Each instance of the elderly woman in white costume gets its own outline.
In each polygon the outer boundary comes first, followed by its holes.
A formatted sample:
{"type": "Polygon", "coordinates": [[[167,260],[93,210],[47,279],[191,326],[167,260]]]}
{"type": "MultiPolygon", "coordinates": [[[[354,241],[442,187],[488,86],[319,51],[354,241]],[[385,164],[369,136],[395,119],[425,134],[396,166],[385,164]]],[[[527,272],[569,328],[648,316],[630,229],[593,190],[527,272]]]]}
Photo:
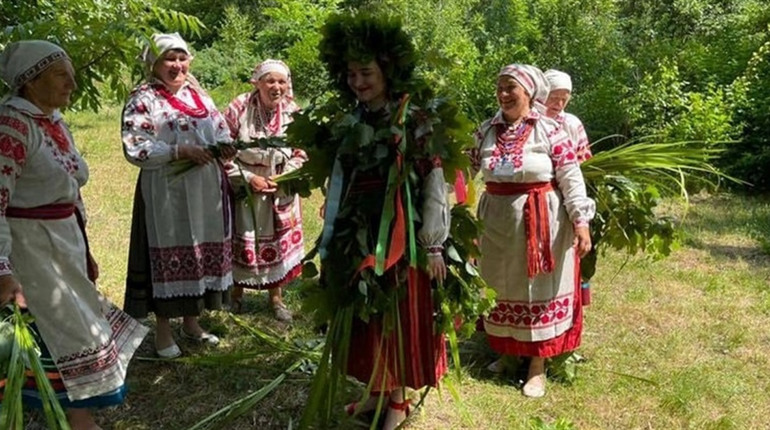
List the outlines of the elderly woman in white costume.
{"type": "MultiPolygon", "coordinates": [[[[249,186],[254,193],[253,206],[245,199],[238,199],[235,206],[236,224],[234,241],[233,270],[235,285],[232,298],[235,310],[240,310],[244,288],[268,290],[271,303],[276,319],[290,323],[292,316],[282,300],[281,288],[301,274],[301,261],[304,256],[302,221],[299,196],[283,194],[272,180],[277,175],[290,172],[300,167],[306,159],[306,154],[301,150],[283,147],[265,148],[254,148],[240,151],[228,169],[233,186],[249,186]]],[[[232,138],[248,143],[256,139],[283,135],[298,107],[294,105],[290,69],[281,61],[269,59],[257,65],[250,80],[255,90],[240,95],[231,102],[225,114],[232,138]]]]}
{"type": "Polygon", "coordinates": [[[208,333],[199,325],[198,318],[204,309],[219,309],[229,301],[229,289],[232,284],[232,220],[227,179],[222,163],[206,148],[219,142],[232,142],[226,123],[210,98],[198,85],[189,73],[192,56],[185,41],[176,33],[154,35],[155,49],[146,49],[144,59],[148,67],[148,81],[133,90],[124,108],[122,118],[122,139],[125,158],[131,163],[141,168],[135,195],[125,301],[125,311],[136,317],[146,317],[149,311],[155,313],[157,324],[155,346],[159,357],[172,358],[182,354],[174,339],[169,318],[184,317],[179,336],[206,344],[216,344],[220,341],[215,335],[208,333]],[[173,173],[172,161],[189,159],[198,166],[176,178],[173,173]]]}
{"type": "Polygon", "coordinates": [[[583,124],[578,117],[565,111],[572,94],[572,82],[571,77],[567,74],[558,70],[550,69],[545,72],[544,75],[549,85],[549,92],[544,105],[544,114],[548,117],[553,119],[566,131],[576,148],[576,152],[579,164],[592,157],[587,135],[583,124]]]}
{"type": "MultiPolygon", "coordinates": [[[[58,109],[69,104],[71,93],[76,89],[73,66],[67,54],[58,46],[45,41],[30,40],[10,43],[0,55],[0,77],[9,85],[10,93],[0,103],[0,305],[15,300],[34,316],[36,336],[41,343],[42,359],[47,376],[67,414],[72,429],[99,429],[88,408],[121,404],[125,395],[125,379],[128,362],[146,333],[146,329],[101,296],[94,285],[99,271],[89,251],[85,234],[86,214],[79,190],[88,181],[88,167],[78,151],[58,109]]],[[[25,389],[23,399],[24,405],[41,407],[38,391],[25,389]]],[[[34,386],[34,378],[29,377],[26,387],[34,386]]],[[[5,383],[0,383],[1,394],[5,383]]]]}
{"type": "MultiPolygon", "coordinates": [[[[476,133],[477,148],[472,155],[474,167],[481,171],[486,189],[479,203],[478,215],[486,227],[480,242],[481,251],[480,270],[487,283],[497,291],[497,305],[483,322],[492,349],[501,354],[531,358],[528,376],[522,392],[528,397],[542,397],[545,393],[545,359],[578,348],[580,341],[582,320],[579,285],[579,257],[590,250],[589,222],[595,214],[595,203],[586,196],[586,189],[573,144],[557,123],[534,110],[534,101],[545,99],[548,87],[542,72],[533,66],[514,64],[502,68],[497,80],[497,98],[500,108],[496,115],[482,124],[476,133]]],[[[493,370],[501,370],[502,360],[489,367],[493,370]]]]}

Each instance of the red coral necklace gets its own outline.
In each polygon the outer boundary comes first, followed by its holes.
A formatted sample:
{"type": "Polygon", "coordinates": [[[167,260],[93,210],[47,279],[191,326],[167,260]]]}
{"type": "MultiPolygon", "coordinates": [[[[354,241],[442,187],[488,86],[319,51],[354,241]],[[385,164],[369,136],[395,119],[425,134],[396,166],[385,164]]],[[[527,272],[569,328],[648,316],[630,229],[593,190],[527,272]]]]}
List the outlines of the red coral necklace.
{"type": "Polygon", "coordinates": [[[160,84],[156,84],[154,87],[156,93],[166,99],[173,108],[191,117],[198,118],[205,118],[209,113],[202,101],[198,93],[191,87],[187,87],[196,106],[191,106],[175,96],[176,95],[170,93],[166,87],[160,84]]]}

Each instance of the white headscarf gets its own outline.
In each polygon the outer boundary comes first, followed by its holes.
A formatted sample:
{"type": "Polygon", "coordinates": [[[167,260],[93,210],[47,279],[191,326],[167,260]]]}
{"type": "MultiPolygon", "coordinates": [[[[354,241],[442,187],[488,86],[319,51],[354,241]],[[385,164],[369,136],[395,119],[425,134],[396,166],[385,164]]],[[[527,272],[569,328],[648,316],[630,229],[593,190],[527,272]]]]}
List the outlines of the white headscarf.
{"type": "Polygon", "coordinates": [[[28,82],[59,61],[69,58],[65,51],[57,45],[43,40],[24,40],[9,44],[0,54],[0,77],[10,88],[11,94],[15,95],[28,82]]]}
{"type": "Polygon", "coordinates": [[[256,84],[262,77],[268,73],[275,72],[279,73],[287,77],[288,88],[285,97],[289,101],[293,100],[293,92],[291,75],[289,67],[281,60],[267,59],[256,66],[252,74],[250,81],[251,83],[256,84]]]}
{"type": "Polygon", "coordinates": [[[184,52],[190,57],[191,54],[187,44],[179,34],[175,32],[176,33],[162,34],[159,33],[152,36],[154,47],[148,45],[143,52],[141,58],[151,71],[157,59],[163,56],[163,54],[170,50],[180,50],[184,52]]]}
{"type": "Polygon", "coordinates": [[[570,92],[572,91],[572,83],[571,78],[568,74],[554,69],[550,69],[545,72],[544,75],[550,86],[550,91],[564,89],[570,92]]]}
{"type": "Polygon", "coordinates": [[[525,90],[534,102],[544,103],[550,90],[547,80],[540,69],[534,66],[521,64],[511,64],[502,68],[498,75],[498,78],[502,76],[509,76],[515,79],[525,90]]]}

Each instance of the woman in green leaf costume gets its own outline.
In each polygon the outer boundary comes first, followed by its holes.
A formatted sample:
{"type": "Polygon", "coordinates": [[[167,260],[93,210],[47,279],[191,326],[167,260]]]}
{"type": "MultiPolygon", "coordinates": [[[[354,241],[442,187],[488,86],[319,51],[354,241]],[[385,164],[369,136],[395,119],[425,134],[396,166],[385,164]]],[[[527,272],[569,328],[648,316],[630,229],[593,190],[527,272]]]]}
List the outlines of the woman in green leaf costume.
{"type": "Polygon", "coordinates": [[[426,99],[429,92],[413,75],[415,56],[413,45],[397,21],[363,14],[332,16],[322,30],[321,57],[340,92],[340,98],[326,106],[328,113],[306,112],[297,116],[287,132],[293,145],[305,141],[309,160],[303,169],[308,180],[316,185],[328,177],[323,231],[318,246],[322,267],[320,286],[307,300],[321,322],[328,322],[327,346],[312,388],[310,399],[302,424],[308,427],[320,414],[325,420],[333,413],[336,387],[344,374],[368,384],[364,400],[347,406],[348,415],[385,407],[384,429],[396,428],[406,417],[409,404],[404,389],[436,386],[448,367],[442,326],[434,320],[437,309],[436,293],[447,277],[444,249],[450,229],[450,211],[447,199],[445,172],[455,172],[465,143],[466,124],[458,120],[457,109],[446,101],[426,99]],[[330,115],[332,121],[317,120],[330,115]]]}

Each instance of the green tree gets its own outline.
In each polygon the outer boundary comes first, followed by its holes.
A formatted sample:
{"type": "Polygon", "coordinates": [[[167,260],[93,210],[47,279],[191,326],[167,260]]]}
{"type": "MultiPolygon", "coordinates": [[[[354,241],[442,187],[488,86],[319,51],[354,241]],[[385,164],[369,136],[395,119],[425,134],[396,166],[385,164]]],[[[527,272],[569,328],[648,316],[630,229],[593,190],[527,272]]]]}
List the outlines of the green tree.
{"type": "Polygon", "coordinates": [[[143,72],[136,58],[155,31],[179,31],[188,36],[200,33],[201,24],[198,19],[175,11],[158,7],[148,0],[37,0],[25,2],[0,2],[0,25],[6,29],[0,35],[0,49],[12,41],[27,39],[44,39],[58,44],[66,50],[72,59],[77,73],[76,77],[79,88],[75,95],[74,102],[76,106],[98,110],[102,101],[102,94],[105,90],[119,100],[123,100],[132,86],[131,80],[124,79],[130,75],[137,79],[143,72]]]}

